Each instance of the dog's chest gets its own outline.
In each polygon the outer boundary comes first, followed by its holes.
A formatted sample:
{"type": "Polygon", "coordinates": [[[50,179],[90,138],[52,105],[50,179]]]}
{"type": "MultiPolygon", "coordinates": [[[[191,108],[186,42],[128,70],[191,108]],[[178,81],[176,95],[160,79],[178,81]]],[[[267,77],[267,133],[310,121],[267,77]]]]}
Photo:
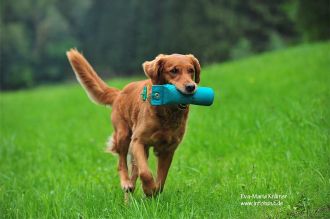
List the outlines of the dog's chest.
{"type": "Polygon", "coordinates": [[[159,130],[152,132],[150,136],[150,143],[154,146],[172,145],[176,145],[179,144],[182,139],[183,135],[183,131],[179,132],[181,131],[179,130],[175,132],[173,130],[163,129],[159,129],[159,130]]]}
{"type": "Polygon", "coordinates": [[[181,141],[183,137],[185,130],[186,120],[182,118],[183,119],[179,118],[178,120],[174,121],[158,121],[151,125],[150,130],[148,134],[148,138],[149,144],[150,145],[154,146],[155,148],[164,147],[162,146],[178,145],[181,141]]]}

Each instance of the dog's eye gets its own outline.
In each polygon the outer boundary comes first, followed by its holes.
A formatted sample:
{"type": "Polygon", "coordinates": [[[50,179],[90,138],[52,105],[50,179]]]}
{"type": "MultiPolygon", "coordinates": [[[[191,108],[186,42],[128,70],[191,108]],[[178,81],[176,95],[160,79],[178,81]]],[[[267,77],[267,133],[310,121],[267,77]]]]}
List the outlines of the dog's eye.
{"type": "Polygon", "coordinates": [[[178,73],[178,69],[176,68],[174,68],[169,71],[173,74],[177,74],[178,73]]]}
{"type": "Polygon", "coordinates": [[[194,73],[194,69],[193,68],[189,68],[191,69],[188,69],[189,74],[190,73],[194,73]]]}

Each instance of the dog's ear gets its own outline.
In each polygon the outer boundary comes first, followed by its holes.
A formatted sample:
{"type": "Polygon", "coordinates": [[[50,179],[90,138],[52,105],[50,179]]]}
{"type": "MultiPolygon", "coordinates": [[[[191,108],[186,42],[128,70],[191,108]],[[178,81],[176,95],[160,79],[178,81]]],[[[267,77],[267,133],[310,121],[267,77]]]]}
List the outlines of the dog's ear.
{"type": "Polygon", "coordinates": [[[198,84],[200,81],[200,75],[201,69],[200,64],[197,58],[195,58],[195,56],[191,54],[190,54],[186,56],[190,57],[193,63],[195,70],[195,82],[198,84]]]}
{"type": "Polygon", "coordinates": [[[161,54],[151,61],[147,61],[142,64],[144,72],[145,72],[146,76],[147,76],[151,79],[153,84],[162,84],[164,80],[162,74],[164,62],[164,59],[165,55],[161,54]]]}

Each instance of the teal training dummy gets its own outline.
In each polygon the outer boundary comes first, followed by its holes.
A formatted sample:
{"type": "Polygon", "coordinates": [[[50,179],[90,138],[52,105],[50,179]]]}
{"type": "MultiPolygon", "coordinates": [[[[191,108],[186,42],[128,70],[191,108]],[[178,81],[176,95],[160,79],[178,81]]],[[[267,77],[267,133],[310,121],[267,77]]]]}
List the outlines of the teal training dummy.
{"type": "Polygon", "coordinates": [[[184,94],[177,89],[174,85],[170,84],[163,85],[152,85],[152,90],[150,95],[148,95],[147,87],[144,87],[143,92],[142,90],[141,96],[144,101],[149,97],[151,105],[156,106],[165,105],[186,104],[190,104],[208,106],[212,105],[214,98],[214,93],[212,88],[206,87],[198,87],[196,91],[192,94],[184,94]]]}

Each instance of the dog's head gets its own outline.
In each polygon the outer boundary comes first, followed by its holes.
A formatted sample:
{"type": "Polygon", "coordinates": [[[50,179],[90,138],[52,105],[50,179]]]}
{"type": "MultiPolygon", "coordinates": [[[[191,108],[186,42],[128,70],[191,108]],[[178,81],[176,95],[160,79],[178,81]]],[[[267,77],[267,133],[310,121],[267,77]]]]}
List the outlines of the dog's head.
{"type": "Polygon", "coordinates": [[[201,70],[199,62],[192,54],[186,55],[177,54],[167,55],[159,54],[155,59],[151,61],[147,61],[143,63],[143,68],[146,75],[151,79],[153,84],[158,85],[165,84],[169,83],[174,85],[177,89],[183,93],[188,94],[194,93],[200,80],[200,72],[201,70]]]}

